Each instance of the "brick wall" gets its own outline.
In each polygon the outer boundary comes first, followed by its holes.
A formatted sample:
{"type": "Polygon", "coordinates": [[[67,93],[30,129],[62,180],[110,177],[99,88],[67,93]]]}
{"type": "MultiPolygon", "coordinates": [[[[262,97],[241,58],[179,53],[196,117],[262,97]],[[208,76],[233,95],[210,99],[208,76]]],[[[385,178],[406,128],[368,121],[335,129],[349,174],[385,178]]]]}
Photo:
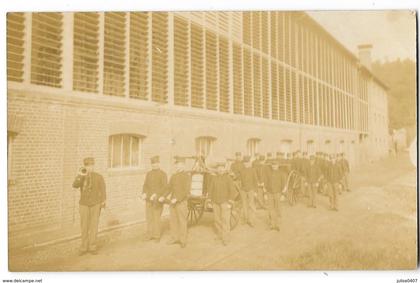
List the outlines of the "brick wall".
{"type": "MultiPolygon", "coordinates": [[[[23,118],[23,126],[13,142],[13,153],[12,170],[15,184],[9,187],[9,230],[11,247],[23,246],[67,236],[76,235],[80,232],[78,206],[79,193],[71,187],[74,178],[85,156],[93,156],[96,160],[95,170],[104,176],[107,187],[107,209],[103,212],[100,222],[100,228],[144,219],[144,204],[139,198],[145,174],[149,168],[149,157],[160,154],[162,167],[169,175],[173,168],[173,155],[195,155],[195,138],[202,136],[211,136],[216,138],[214,145],[214,155],[218,157],[232,157],[235,151],[246,152],[246,143],[249,138],[260,138],[260,153],[279,151],[281,139],[293,139],[292,149],[304,148],[307,140],[314,140],[317,150],[325,150],[325,140],[331,140],[330,147],[334,150],[339,148],[339,141],[344,140],[346,145],[344,149],[348,152],[357,152],[357,145],[352,145],[351,141],[357,142],[357,134],[353,132],[302,127],[290,124],[281,125],[275,121],[253,119],[203,112],[163,108],[158,106],[136,106],[128,102],[115,104],[81,98],[67,99],[53,95],[48,100],[42,95],[22,92],[17,94],[10,90],[8,96],[8,115],[20,114],[23,118]],[[142,165],[140,169],[130,170],[116,170],[108,169],[108,136],[117,133],[130,133],[144,135],[142,165]]],[[[353,155],[349,160],[356,161],[353,155]]]]}

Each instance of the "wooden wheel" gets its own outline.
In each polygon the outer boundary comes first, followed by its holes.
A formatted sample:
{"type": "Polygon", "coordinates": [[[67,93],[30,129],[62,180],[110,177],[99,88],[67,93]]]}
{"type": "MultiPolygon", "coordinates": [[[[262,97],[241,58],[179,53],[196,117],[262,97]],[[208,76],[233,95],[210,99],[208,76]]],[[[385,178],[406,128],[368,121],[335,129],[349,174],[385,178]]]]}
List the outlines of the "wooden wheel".
{"type": "Polygon", "coordinates": [[[188,213],[187,218],[189,226],[196,225],[202,217],[204,210],[204,200],[201,198],[190,198],[188,201],[188,213]]]}

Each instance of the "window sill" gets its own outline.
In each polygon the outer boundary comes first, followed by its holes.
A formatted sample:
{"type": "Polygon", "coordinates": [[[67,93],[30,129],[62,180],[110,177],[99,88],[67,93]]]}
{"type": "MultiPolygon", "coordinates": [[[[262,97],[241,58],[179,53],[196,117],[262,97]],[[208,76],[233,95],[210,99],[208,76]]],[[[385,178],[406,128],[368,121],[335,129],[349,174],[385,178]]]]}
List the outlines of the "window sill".
{"type": "Polygon", "coordinates": [[[136,168],[110,168],[108,169],[108,173],[107,175],[111,177],[114,176],[136,175],[140,174],[144,174],[148,171],[144,168],[142,167],[138,167],[136,168]]]}

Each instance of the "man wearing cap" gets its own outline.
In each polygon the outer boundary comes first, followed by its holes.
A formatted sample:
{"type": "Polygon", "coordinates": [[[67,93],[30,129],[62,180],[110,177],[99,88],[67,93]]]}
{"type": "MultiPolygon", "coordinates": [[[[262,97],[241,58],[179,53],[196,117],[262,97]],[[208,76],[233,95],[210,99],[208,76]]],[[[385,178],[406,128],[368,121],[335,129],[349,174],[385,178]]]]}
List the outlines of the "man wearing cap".
{"type": "Polygon", "coordinates": [[[315,161],[315,156],[311,155],[313,156],[310,156],[309,164],[306,170],[306,181],[308,185],[309,195],[309,202],[308,207],[315,208],[316,208],[315,200],[316,196],[317,188],[319,185],[320,180],[322,175],[321,176],[321,171],[315,161]]]}
{"type": "Polygon", "coordinates": [[[146,212],[147,230],[145,238],[146,241],[154,239],[156,242],[160,242],[161,230],[161,223],[160,221],[163,208],[163,201],[160,202],[159,200],[164,194],[166,190],[167,186],[167,176],[165,172],[160,169],[160,165],[159,156],[155,156],[151,158],[151,166],[152,168],[146,175],[143,187],[142,199],[146,200],[146,212]]]}
{"type": "Polygon", "coordinates": [[[170,178],[167,191],[165,195],[170,204],[170,223],[171,239],[167,242],[170,244],[180,243],[182,248],[186,247],[187,239],[187,216],[188,214],[187,199],[190,193],[191,187],[191,175],[185,171],[185,158],[181,157],[175,157],[175,163],[176,171],[170,178]]]}
{"type": "Polygon", "coordinates": [[[81,240],[82,240],[79,254],[82,255],[88,252],[92,254],[97,254],[97,250],[96,241],[98,229],[100,210],[105,207],[106,195],[106,188],[104,178],[98,173],[94,172],[94,158],[90,157],[83,159],[84,167],[75,179],[73,183],[73,188],[77,188],[80,189],[80,199],[79,203],[80,209],[81,235],[81,240]]]}
{"type": "Polygon", "coordinates": [[[345,157],[344,153],[341,153],[339,157],[338,163],[339,163],[342,169],[343,177],[343,178],[342,182],[344,186],[344,190],[349,192],[350,191],[349,186],[348,176],[350,171],[350,168],[348,160],[345,157]]]}
{"type": "Polygon", "coordinates": [[[225,162],[217,162],[214,167],[216,167],[217,173],[212,178],[209,188],[208,196],[212,204],[214,216],[214,221],[217,233],[223,244],[223,245],[227,245],[229,240],[230,224],[230,217],[231,209],[233,202],[236,197],[236,192],[232,178],[228,175],[225,169],[225,162]]]}
{"type": "Polygon", "coordinates": [[[280,221],[280,217],[281,213],[280,209],[281,196],[282,192],[286,190],[286,184],[288,175],[285,164],[281,165],[278,160],[271,160],[270,165],[271,163],[272,169],[270,172],[270,176],[267,180],[268,204],[268,213],[270,224],[270,230],[275,230],[279,231],[280,221]]]}
{"type": "Polygon", "coordinates": [[[242,215],[245,223],[246,223],[252,227],[255,225],[255,214],[256,210],[255,205],[255,196],[258,183],[257,176],[255,170],[251,166],[251,161],[250,156],[244,156],[243,160],[244,162],[244,168],[240,171],[241,188],[240,192],[242,204],[242,215]]]}
{"type": "Polygon", "coordinates": [[[233,176],[234,183],[238,190],[239,190],[241,186],[240,179],[240,172],[243,170],[244,166],[242,159],[242,155],[241,152],[236,152],[235,155],[235,160],[231,165],[230,169],[233,175],[232,178],[233,176]]]}
{"type": "Polygon", "coordinates": [[[329,169],[328,176],[330,184],[330,190],[329,194],[330,202],[330,209],[336,211],[338,210],[337,205],[338,207],[338,194],[340,187],[340,182],[342,178],[342,173],[340,165],[338,164],[337,163],[334,155],[330,155],[331,160],[329,165],[329,169]]]}

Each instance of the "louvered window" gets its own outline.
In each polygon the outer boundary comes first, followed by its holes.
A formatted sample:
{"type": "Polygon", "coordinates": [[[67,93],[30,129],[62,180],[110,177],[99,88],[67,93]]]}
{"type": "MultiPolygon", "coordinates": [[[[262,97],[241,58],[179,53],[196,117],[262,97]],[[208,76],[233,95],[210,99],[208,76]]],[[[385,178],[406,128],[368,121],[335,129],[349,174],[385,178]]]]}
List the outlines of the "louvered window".
{"type": "Polygon", "coordinates": [[[219,37],[219,97],[219,110],[222,112],[229,112],[229,56],[229,48],[227,39],[223,38],[224,37],[219,37]]]}
{"type": "Polygon", "coordinates": [[[7,13],[7,80],[12,81],[23,82],[24,67],[23,63],[24,59],[24,48],[25,26],[25,17],[24,13],[7,13]]]}
{"type": "Polygon", "coordinates": [[[243,97],[242,88],[243,84],[242,77],[242,47],[238,44],[233,44],[233,79],[234,105],[233,109],[235,114],[243,114],[243,97]]]}
{"type": "Polygon", "coordinates": [[[291,77],[290,73],[291,75],[290,69],[286,68],[285,74],[286,96],[285,94],[286,104],[286,121],[292,121],[292,116],[291,109],[292,97],[291,99],[292,94],[291,77]]]}
{"type": "Polygon", "coordinates": [[[191,106],[198,108],[203,108],[204,98],[204,94],[203,81],[204,77],[203,54],[203,29],[199,26],[191,23],[191,38],[190,36],[191,44],[191,106]]]}
{"type": "Polygon", "coordinates": [[[297,98],[298,100],[297,81],[297,75],[295,71],[291,71],[291,88],[292,106],[292,121],[296,123],[297,123],[299,118],[298,113],[299,109],[298,108],[298,103],[297,98]]]}
{"type": "Polygon", "coordinates": [[[269,64],[268,60],[264,57],[263,56],[262,63],[262,92],[263,112],[263,117],[266,118],[270,118],[270,106],[269,77],[269,64]]]}
{"type": "Polygon", "coordinates": [[[168,14],[165,12],[153,12],[152,15],[152,100],[156,102],[163,103],[167,103],[168,83],[168,14]]]}
{"type": "Polygon", "coordinates": [[[320,121],[318,122],[320,126],[325,126],[324,120],[325,121],[324,117],[325,113],[325,105],[324,94],[323,85],[322,85],[318,83],[318,89],[319,107],[319,117],[320,121]]]}
{"type": "Polygon", "coordinates": [[[283,37],[284,43],[284,62],[288,64],[290,64],[290,47],[291,43],[290,36],[290,15],[289,13],[285,13],[284,18],[284,39],[283,37]]]}
{"type": "Polygon", "coordinates": [[[307,79],[301,75],[299,75],[299,88],[298,92],[299,100],[299,111],[300,117],[299,119],[300,123],[306,123],[306,119],[305,115],[307,98],[307,79]]]}
{"type": "Polygon", "coordinates": [[[310,124],[311,120],[310,122],[311,115],[310,110],[311,88],[312,88],[311,84],[311,80],[306,77],[304,79],[305,84],[306,84],[304,88],[305,88],[304,100],[305,116],[305,122],[306,124],[310,124]]]}
{"type": "Polygon", "coordinates": [[[277,24],[278,30],[277,28],[278,36],[278,41],[277,45],[278,49],[278,59],[283,62],[284,62],[285,43],[285,39],[284,28],[285,30],[284,21],[284,12],[277,12],[277,24]]]}
{"type": "Polygon", "coordinates": [[[124,81],[125,83],[125,29],[126,17],[125,13],[119,12],[105,12],[105,26],[104,49],[104,88],[103,92],[107,95],[124,96],[125,88],[124,81]]]}
{"type": "Polygon", "coordinates": [[[305,42],[306,44],[305,37],[305,32],[304,28],[300,25],[298,25],[298,59],[299,57],[298,64],[298,68],[301,70],[306,70],[304,69],[305,65],[305,61],[306,57],[304,53],[305,49],[305,42]]]}
{"type": "Polygon", "coordinates": [[[277,19],[277,12],[270,12],[270,40],[271,52],[271,56],[277,59],[278,57],[277,52],[278,54],[278,43],[277,39],[278,33],[277,26],[278,28],[277,19]]]}
{"type": "Polygon", "coordinates": [[[272,61],[271,62],[271,105],[272,119],[278,120],[279,118],[279,99],[278,80],[278,66],[276,62],[272,61]]]}
{"type": "Polygon", "coordinates": [[[219,30],[227,35],[229,32],[229,16],[228,12],[218,12],[218,22],[219,30]]]}
{"type": "Polygon", "coordinates": [[[252,72],[252,57],[251,53],[248,49],[244,48],[243,52],[243,60],[244,64],[243,68],[244,72],[244,109],[245,115],[253,115],[253,93],[252,72]]]}
{"type": "Polygon", "coordinates": [[[254,116],[262,117],[261,116],[261,65],[261,57],[257,54],[253,53],[253,85],[254,95],[253,99],[254,105],[254,116]]]}
{"type": "Polygon", "coordinates": [[[174,104],[177,105],[188,106],[189,102],[189,81],[188,77],[189,71],[189,29],[188,22],[183,19],[178,17],[174,17],[174,84],[174,104]]]}
{"type": "Polygon", "coordinates": [[[241,41],[242,39],[242,12],[229,12],[230,16],[231,16],[232,22],[231,29],[232,35],[236,40],[241,41]]]}
{"type": "Polygon", "coordinates": [[[148,100],[149,95],[148,90],[149,75],[148,71],[150,54],[149,53],[149,36],[148,38],[149,30],[149,12],[132,12],[130,15],[130,56],[130,78],[129,93],[130,97],[144,100],[148,100]]]}
{"type": "Polygon", "coordinates": [[[251,45],[252,38],[251,35],[251,26],[252,28],[251,13],[253,12],[243,12],[242,23],[242,34],[243,42],[246,44],[251,45]]]}
{"type": "Polygon", "coordinates": [[[291,58],[291,65],[293,66],[297,66],[296,61],[297,55],[296,57],[297,45],[297,30],[296,17],[295,13],[292,13],[291,20],[291,39],[290,37],[291,43],[291,48],[290,52],[291,58]]]}
{"type": "Polygon", "coordinates": [[[318,102],[319,100],[319,94],[318,89],[319,91],[319,84],[318,82],[314,80],[313,83],[313,124],[318,125],[319,125],[318,116],[318,114],[320,110],[320,106],[318,102]]]}
{"type": "Polygon", "coordinates": [[[32,13],[32,37],[31,68],[31,82],[34,84],[56,87],[62,87],[62,13],[32,13]]]}
{"type": "Polygon", "coordinates": [[[260,50],[261,48],[261,27],[260,12],[252,12],[252,39],[253,45],[252,43],[253,48],[260,50]]]}
{"type": "Polygon", "coordinates": [[[205,15],[206,25],[212,29],[213,30],[217,30],[217,13],[219,12],[205,12],[205,15]]]}
{"type": "Polygon", "coordinates": [[[285,106],[286,100],[286,91],[285,76],[284,67],[281,65],[279,65],[278,78],[279,84],[278,89],[279,87],[279,119],[285,121],[286,119],[286,110],[285,106]]]}
{"type": "Polygon", "coordinates": [[[262,51],[267,54],[269,54],[269,31],[268,20],[269,12],[261,12],[261,31],[262,47],[262,51]]]}
{"type": "Polygon", "coordinates": [[[217,35],[212,32],[206,31],[206,91],[206,109],[217,110],[218,104],[218,76],[217,43],[217,35]]]}
{"type": "Polygon", "coordinates": [[[310,121],[308,121],[312,124],[315,124],[316,110],[318,110],[314,107],[316,107],[316,84],[315,80],[310,80],[311,84],[310,84],[309,101],[310,117],[310,121]]]}
{"type": "Polygon", "coordinates": [[[99,13],[74,13],[74,35],[73,82],[73,90],[92,92],[98,92],[98,72],[99,50],[99,13]]]}

